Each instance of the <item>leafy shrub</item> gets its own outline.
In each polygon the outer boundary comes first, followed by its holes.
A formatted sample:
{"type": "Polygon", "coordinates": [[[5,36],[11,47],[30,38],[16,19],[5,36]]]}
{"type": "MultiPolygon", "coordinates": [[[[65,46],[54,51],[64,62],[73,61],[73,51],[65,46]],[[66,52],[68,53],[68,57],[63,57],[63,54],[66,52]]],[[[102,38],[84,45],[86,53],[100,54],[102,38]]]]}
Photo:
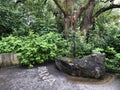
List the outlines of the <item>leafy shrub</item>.
{"type": "Polygon", "coordinates": [[[89,34],[89,40],[88,42],[95,45],[94,46],[93,52],[101,52],[106,54],[106,58],[105,63],[107,71],[116,72],[120,72],[120,59],[118,59],[120,51],[120,29],[119,25],[120,26],[118,22],[118,24],[114,21],[110,22],[109,20],[111,20],[106,18],[107,17],[103,18],[105,16],[102,16],[100,17],[96,20],[94,30],[91,30],[89,34]],[[100,23],[102,22],[103,24],[100,23]],[[117,58],[116,56],[117,54],[117,58]]]}
{"type": "Polygon", "coordinates": [[[107,54],[106,55],[105,64],[106,67],[106,70],[112,72],[120,72],[120,53],[117,53],[115,49],[113,47],[107,46],[107,48],[106,49],[98,48],[93,49],[92,52],[94,53],[98,52],[107,54]]]}
{"type": "MultiPolygon", "coordinates": [[[[120,72],[120,53],[116,51],[116,49],[114,47],[111,47],[111,46],[106,46],[106,48],[103,47],[103,48],[100,47],[100,48],[96,48],[92,50],[93,53],[100,52],[100,53],[105,53],[106,56],[106,59],[105,59],[105,66],[106,66],[106,70],[110,72],[116,72],[116,73],[119,73],[120,72]],[[103,48],[104,48],[104,49],[103,48]]],[[[117,46],[118,47],[118,46],[117,46]]]]}
{"type": "Polygon", "coordinates": [[[105,49],[106,57],[110,58],[114,58],[114,55],[117,53],[114,47],[107,46],[106,51],[105,49]]]}
{"type": "Polygon", "coordinates": [[[13,37],[12,35],[9,36],[5,38],[2,38],[1,42],[0,40],[0,53],[16,53],[17,49],[21,47],[22,47],[22,40],[23,42],[22,38],[17,37],[13,37]]]}
{"type": "Polygon", "coordinates": [[[0,1],[0,17],[3,17],[1,18],[0,19],[0,38],[4,36],[9,36],[10,34],[19,35],[28,35],[27,26],[28,26],[26,22],[25,23],[25,18],[23,14],[20,12],[19,11],[17,7],[17,5],[15,5],[15,3],[11,0],[5,0],[4,2],[0,1]]]}
{"type": "Polygon", "coordinates": [[[21,64],[27,66],[32,67],[37,64],[39,64],[53,60],[58,57],[65,56],[69,55],[69,50],[68,46],[67,41],[61,38],[61,35],[51,32],[45,35],[41,36],[37,35],[38,34],[33,34],[33,32],[30,32],[29,36],[23,37],[17,37],[11,36],[4,38],[3,37],[1,41],[0,42],[0,53],[18,53],[21,64]]]}
{"type": "Polygon", "coordinates": [[[115,58],[119,60],[120,60],[120,53],[116,53],[118,54],[115,54],[115,58]]]}
{"type": "Polygon", "coordinates": [[[104,49],[100,48],[95,48],[95,49],[91,51],[94,53],[103,53],[104,51],[104,49]]]}
{"type": "Polygon", "coordinates": [[[117,59],[116,57],[112,59],[106,58],[105,63],[107,71],[112,72],[120,73],[120,59],[117,59]]]}
{"type": "Polygon", "coordinates": [[[76,32],[70,31],[69,34],[68,40],[70,44],[69,46],[71,49],[70,48],[72,56],[76,56],[74,57],[80,58],[84,56],[85,55],[86,55],[90,54],[92,49],[92,45],[91,44],[86,42],[85,39],[85,37],[84,36],[80,36],[78,31],[76,34],[76,32]],[[73,54],[74,54],[75,55],[73,55],[73,54]]]}
{"type": "Polygon", "coordinates": [[[76,57],[80,58],[91,53],[92,46],[91,45],[91,44],[79,41],[79,42],[76,43],[76,57]]]}

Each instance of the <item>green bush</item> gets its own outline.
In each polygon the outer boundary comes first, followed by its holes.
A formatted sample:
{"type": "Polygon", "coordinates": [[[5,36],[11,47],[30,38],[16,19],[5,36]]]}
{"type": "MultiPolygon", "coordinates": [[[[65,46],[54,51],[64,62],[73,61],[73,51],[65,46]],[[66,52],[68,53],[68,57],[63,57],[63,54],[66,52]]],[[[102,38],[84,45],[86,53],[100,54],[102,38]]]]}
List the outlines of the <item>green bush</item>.
{"type": "Polygon", "coordinates": [[[112,59],[106,58],[105,63],[107,71],[112,72],[120,73],[120,59],[119,59],[116,57],[112,59]]]}
{"type": "Polygon", "coordinates": [[[105,63],[106,69],[107,71],[111,72],[115,72],[119,73],[120,71],[120,53],[117,53],[115,49],[113,47],[107,46],[107,48],[106,49],[100,48],[96,48],[92,50],[93,53],[100,52],[101,53],[105,53],[106,55],[105,63]]]}
{"type": "Polygon", "coordinates": [[[42,63],[51,61],[58,57],[65,56],[69,55],[69,48],[66,40],[62,39],[61,36],[61,35],[51,32],[45,35],[40,36],[36,34],[33,34],[33,32],[30,32],[29,36],[23,37],[17,37],[11,36],[4,38],[3,37],[1,41],[0,42],[0,53],[18,53],[21,64],[22,65],[23,65],[27,66],[32,67],[37,64],[42,64],[42,63]]]}
{"type": "Polygon", "coordinates": [[[23,42],[22,38],[17,37],[13,37],[12,35],[9,36],[5,38],[2,38],[1,42],[0,40],[0,53],[16,53],[17,49],[21,47],[22,47],[22,40],[23,42]]]}
{"type": "Polygon", "coordinates": [[[107,59],[108,58],[114,58],[116,53],[117,53],[114,47],[107,46],[106,50],[105,51],[107,59]]]}
{"type": "Polygon", "coordinates": [[[116,21],[112,21],[110,22],[109,20],[111,19],[107,19],[109,17],[102,18],[105,16],[101,16],[96,20],[95,24],[94,29],[90,30],[89,36],[89,40],[88,42],[94,45],[93,53],[94,52],[99,52],[104,53],[106,54],[106,58],[105,63],[107,71],[116,72],[120,72],[120,59],[117,58],[119,58],[120,48],[120,24],[115,22],[116,21]],[[107,20],[106,22],[105,20],[106,20],[107,20]],[[104,20],[105,22],[104,24],[104,20]],[[101,23],[102,21],[102,25],[101,23]]]}
{"type": "Polygon", "coordinates": [[[110,59],[112,58],[107,59],[109,58],[106,59],[106,66],[109,72],[110,71],[119,73],[120,71],[120,53],[116,53],[115,55],[114,53],[114,58],[110,59]]]}
{"type": "Polygon", "coordinates": [[[84,36],[80,36],[79,33],[80,32],[75,32],[71,30],[72,31],[68,30],[71,31],[69,33],[68,40],[70,44],[69,43],[70,50],[72,55],[70,55],[76,58],[81,58],[86,55],[90,54],[92,49],[92,44],[86,42],[85,37],[84,36]]]}
{"type": "Polygon", "coordinates": [[[80,41],[76,43],[76,57],[81,58],[86,55],[87,55],[91,54],[91,50],[92,48],[91,44],[80,41]]]}
{"type": "Polygon", "coordinates": [[[17,36],[22,35],[28,35],[28,30],[27,32],[28,28],[27,30],[28,27],[28,23],[27,25],[25,18],[25,15],[22,14],[20,10],[19,12],[18,6],[19,8],[19,5],[15,5],[15,1],[14,3],[13,0],[8,0],[2,1],[0,0],[0,17],[3,17],[1,18],[0,19],[0,40],[1,38],[1,37],[5,37],[11,35],[9,34],[19,35],[17,36]]]}
{"type": "Polygon", "coordinates": [[[95,48],[95,49],[91,51],[94,53],[103,53],[104,51],[104,49],[100,48],[95,48]]]}

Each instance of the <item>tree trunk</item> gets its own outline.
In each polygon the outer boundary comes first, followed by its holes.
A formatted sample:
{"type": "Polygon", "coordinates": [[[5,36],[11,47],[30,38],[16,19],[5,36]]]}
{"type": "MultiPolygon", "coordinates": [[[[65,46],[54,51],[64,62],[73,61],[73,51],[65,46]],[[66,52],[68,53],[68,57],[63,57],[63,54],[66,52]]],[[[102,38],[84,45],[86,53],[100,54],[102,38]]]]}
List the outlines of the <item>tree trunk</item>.
{"type": "Polygon", "coordinates": [[[77,4],[77,0],[53,0],[58,7],[61,11],[64,16],[65,23],[64,34],[67,39],[68,31],[70,28],[74,30],[74,31],[76,30],[76,26],[77,20],[82,13],[85,15],[83,16],[81,25],[80,27],[81,33],[82,35],[82,32],[85,37],[88,31],[89,33],[89,31],[92,26],[94,22],[94,18],[98,17],[100,14],[108,10],[115,8],[120,8],[120,4],[115,4],[111,2],[115,0],[98,0],[100,1],[96,0],[88,0],[85,2],[89,2],[85,5],[84,3],[84,5],[80,5],[77,11],[76,12],[75,14],[74,11],[74,6],[76,2],[77,4]],[[93,11],[96,4],[96,2],[109,3],[107,2],[112,3],[108,6],[105,6],[101,8],[93,15],[93,11]]]}
{"type": "Polygon", "coordinates": [[[85,13],[83,19],[80,30],[81,30],[81,34],[86,36],[87,33],[90,29],[93,23],[93,15],[92,17],[95,4],[95,0],[89,0],[85,13]]]}
{"type": "Polygon", "coordinates": [[[66,18],[65,16],[65,29],[64,32],[66,40],[68,36],[68,30],[70,29],[71,25],[70,26],[71,21],[68,15],[66,18]]]}
{"type": "Polygon", "coordinates": [[[65,30],[64,31],[66,40],[68,36],[68,32],[70,32],[68,30],[70,29],[74,31],[76,31],[76,26],[77,18],[75,21],[74,17],[76,16],[66,16],[65,19],[65,30]]]}
{"type": "Polygon", "coordinates": [[[77,11],[75,12],[77,13],[73,13],[74,8],[75,0],[65,0],[63,5],[62,3],[61,5],[61,1],[59,0],[53,0],[59,8],[63,14],[64,16],[65,25],[64,23],[65,27],[64,25],[65,29],[64,27],[64,33],[66,40],[68,36],[68,31],[70,28],[75,31],[76,29],[76,23],[78,18],[82,13],[84,10],[85,9],[83,5],[80,5],[77,11]]]}

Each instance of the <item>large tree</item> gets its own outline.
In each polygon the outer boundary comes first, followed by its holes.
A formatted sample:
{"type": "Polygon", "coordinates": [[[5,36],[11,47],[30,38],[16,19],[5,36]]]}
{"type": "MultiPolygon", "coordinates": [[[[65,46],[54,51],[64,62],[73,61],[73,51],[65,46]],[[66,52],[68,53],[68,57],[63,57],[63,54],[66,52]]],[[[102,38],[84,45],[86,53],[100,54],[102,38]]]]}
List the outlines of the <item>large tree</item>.
{"type": "Polygon", "coordinates": [[[120,4],[115,4],[114,1],[116,0],[81,0],[81,1],[79,0],[53,0],[54,2],[57,6],[64,16],[64,22],[65,20],[64,27],[64,32],[66,39],[67,37],[69,28],[72,28],[72,30],[76,31],[76,25],[79,17],[80,18],[81,16],[80,28],[80,32],[81,30],[82,34],[86,35],[86,34],[90,29],[95,21],[95,18],[99,17],[99,15],[103,13],[104,12],[105,12],[114,8],[120,8],[120,4]],[[78,4],[79,2],[83,1],[85,3],[79,3],[81,4],[77,6],[79,6],[76,11],[75,9],[74,9],[77,3],[78,4]],[[97,10],[95,10],[95,6],[96,7],[101,3],[105,4],[104,5],[104,6],[97,8],[97,10]]]}
{"type": "Polygon", "coordinates": [[[22,33],[20,33],[24,31],[24,33],[25,35],[25,30],[23,29],[27,29],[25,28],[25,24],[24,20],[25,22],[23,14],[20,14],[22,13],[18,11],[19,7],[14,4],[16,3],[12,0],[0,0],[0,38],[4,36],[8,36],[10,34],[14,34],[15,35],[16,34],[17,36],[18,32],[20,34],[24,34],[22,33]]]}

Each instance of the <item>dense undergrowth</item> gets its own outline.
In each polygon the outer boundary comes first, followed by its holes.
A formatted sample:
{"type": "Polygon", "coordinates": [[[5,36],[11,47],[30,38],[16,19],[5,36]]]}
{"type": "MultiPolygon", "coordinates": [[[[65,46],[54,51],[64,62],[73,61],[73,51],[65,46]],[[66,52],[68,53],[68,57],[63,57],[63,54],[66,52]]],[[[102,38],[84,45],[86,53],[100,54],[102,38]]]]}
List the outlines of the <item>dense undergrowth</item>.
{"type": "Polygon", "coordinates": [[[18,37],[10,35],[9,37],[2,38],[2,40],[0,42],[0,53],[17,53],[19,57],[21,64],[22,65],[32,67],[37,64],[41,64],[45,62],[49,62],[50,61],[55,60],[55,58],[62,56],[67,56],[69,53],[69,49],[67,41],[62,38],[61,39],[61,35],[56,33],[51,32],[45,35],[41,36],[40,36],[37,34],[33,34],[33,32],[30,32],[29,36],[23,37],[18,37]]]}
{"type": "MultiPolygon", "coordinates": [[[[64,40],[66,39],[62,38],[62,35],[54,32],[51,32],[41,36],[39,34],[35,34],[32,32],[30,32],[28,36],[23,37],[13,36],[11,35],[7,37],[3,37],[1,41],[0,42],[0,53],[17,53],[19,57],[20,62],[22,66],[27,66],[31,68],[32,67],[36,65],[42,64],[46,62],[54,61],[56,58],[65,56],[72,57],[73,57],[74,51],[75,51],[76,58],[81,58],[86,55],[93,53],[99,52],[104,53],[106,54],[106,58],[105,63],[107,71],[114,72],[120,72],[120,52],[118,51],[118,47],[114,47],[110,46],[110,44],[106,46],[101,47],[101,44],[106,44],[101,42],[100,44],[93,44],[92,42],[87,43],[83,38],[84,37],[77,36],[77,33],[75,38],[72,38],[72,33],[68,40],[64,40]],[[75,47],[74,45],[75,42],[75,47]],[[76,41],[73,41],[74,40],[76,41]]],[[[116,37],[114,40],[112,37],[112,39],[115,43],[116,37]]],[[[115,44],[120,44],[120,42],[116,42],[115,44]]],[[[97,43],[97,41],[95,42],[97,43]]]]}

